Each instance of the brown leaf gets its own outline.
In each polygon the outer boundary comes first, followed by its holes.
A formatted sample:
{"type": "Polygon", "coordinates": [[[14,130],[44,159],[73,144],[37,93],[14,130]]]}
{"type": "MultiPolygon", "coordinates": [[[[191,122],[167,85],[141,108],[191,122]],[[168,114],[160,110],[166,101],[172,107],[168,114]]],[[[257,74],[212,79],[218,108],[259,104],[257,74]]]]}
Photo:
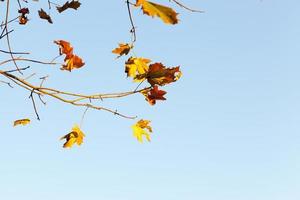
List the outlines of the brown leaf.
{"type": "Polygon", "coordinates": [[[27,8],[22,8],[18,10],[18,13],[20,13],[19,20],[19,24],[24,25],[28,22],[28,19],[26,15],[29,14],[29,9],[27,8]]]}
{"type": "Polygon", "coordinates": [[[165,100],[167,99],[163,96],[168,92],[161,90],[160,89],[159,91],[158,86],[155,85],[152,89],[142,91],[141,93],[145,96],[145,100],[149,102],[150,105],[154,105],[156,104],[156,100],[165,100]]]}
{"type": "Polygon", "coordinates": [[[71,2],[67,1],[64,5],[60,7],[58,6],[56,7],[59,13],[60,13],[70,8],[77,10],[80,6],[82,4],[78,1],[76,1],[72,0],[71,2]]]}
{"type": "Polygon", "coordinates": [[[153,86],[155,85],[159,85],[162,86],[176,81],[180,78],[182,74],[179,68],[181,67],[177,66],[179,67],[170,68],[166,68],[162,63],[154,63],[149,66],[149,69],[147,73],[139,75],[136,76],[136,80],[137,78],[138,80],[146,78],[149,83],[153,86]]]}
{"type": "Polygon", "coordinates": [[[43,19],[47,20],[48,22],[52,24],[53,22],[50,16],[42,9],[38,11],[38,13],[40,18],[43,19]]]}

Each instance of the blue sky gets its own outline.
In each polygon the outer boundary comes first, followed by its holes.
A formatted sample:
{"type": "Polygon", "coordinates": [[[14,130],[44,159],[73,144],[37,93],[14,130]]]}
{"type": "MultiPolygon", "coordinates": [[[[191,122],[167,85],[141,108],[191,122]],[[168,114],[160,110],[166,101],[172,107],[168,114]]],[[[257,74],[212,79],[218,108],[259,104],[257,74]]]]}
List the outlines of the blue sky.
{"type": "MultiPolygon", "coordinates": [[[[1,131],[0,160],[0,198],[7,200],[69,199],[110,200],[179,200],[183,199],[196,200],[202,199],[209,200],[298,200],[300,196],[300,150],[299,145],[300,95],[299,91],[300,9],[299,1],[293,0],[282,1],[238,0],[212,1],[181,1],[188,5],[205,10],[204,14],[190,13],[166,1],[155,1],[174,6],[180,14],[180,25],[166,26],[160,20],[147,17],[138,10],[134,11],[138,39],[134,51],[136,55],[162,62],[168,66],[180,65],[184,75],[181,80],[165,88],[168,92],[166,102],[159,102],[153,107],[149,106],[140,95],[103,102],[104,105],[124,113],[151,120],[154,131],[152,143],[139,144],[132,136],[130,127],[134,122],[103,112],[90,110],[87,114],[82,128],[87,136],[83,146],[69,150],[61,148],[62,143],[58,139],[70,130],[74,123],[79,123],[84,109],[66,105],[51,99],[47,99],[47,106],[38,105],[41,121],[36,121],[28,93],[17,87],[11,89],[4,85],[0,86],[1,98],[0,121],[1,131]],[[12,128],[12,121],[25,117],[33,119],[29,126],[12,128]]],[[[124,74],[124,58],[116,60],[111,51],[119,42],[129,42],[129,23],[125,4],[121,1],[84,2],[78,12],[68,11],[60,15],[53,14],[54,25],[50,25],[36,17],[36,11],[42,4],[33,3],[29,25],[21,27],[14,23],[15,32],[12,36],[12,46],[17,51],[32,51],[31,58],[48,60],[57,55],[57,49],[52,40],[63,39],[72,42],[76,53],[86,60],[86,67],[71,73],[59,71],[59,67],[32,65],[31,72],[37,72],[37,77],[50,74],[47,86],[87,93],[129,91],[137,86],[124,74]]],[[[4,12],[5,3],[0,3],[0,13],[4,12]]],[[[5,44],[2,40],[1,50],[5,44]]]]}

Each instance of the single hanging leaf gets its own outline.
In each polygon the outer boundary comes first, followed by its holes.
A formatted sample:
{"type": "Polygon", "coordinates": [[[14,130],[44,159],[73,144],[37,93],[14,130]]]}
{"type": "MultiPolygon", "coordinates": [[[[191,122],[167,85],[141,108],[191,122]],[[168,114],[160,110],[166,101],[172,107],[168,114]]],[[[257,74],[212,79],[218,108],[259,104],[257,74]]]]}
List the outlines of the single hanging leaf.
{"type": "Polygon", "coordinates": [[[61,7],[59,6],[56,7],[59,13],[60,13],[70,8],[77,10],[80,6],[82,4],[78,1],[73,0],[70,2],[68,1],[62,6],[61,7]]]}
{"type": "Polygon", "coordinates": [[[64,57],[65,64],[63,64],[61,69],[64,70],[70,71],[70,72],[74,69],[76,69],[80,68],[85,65],[85,64],[82,59],[78,56],[74,54],[73,53],[73,48],[69,42],[62,40],[57,40],[53,42],[59,46],[60,55],[65,55],[65,59],[64,57]]]}
{"type": "Polygon", "coordinates": [[[172,8],[168,7],[145,0],[137,0],[135,6],[139,7],[140,6],[142,7],[143,13],[152,17],[159,17],[164,23],[169,24],[173,24],[173,25],[178,23],[178,19],[177,17],[178,13],[175,12],[172,8]]]}
{"type": "Polygon", "coordinates": [[[53,42],[58,45],[59,45],[59,47],[60,55],[65,54],[66,56],[74,54],[73,53],[73,48],[69,42],[62,40],[58,40],[53,42]]]}
{"type": "Polygon", "coordinates": [[[52,24],[53,22],[50,16],[42,9],[38,11],[38,13],[40,18],[43,19],[47,20],[48,22],[52,24]]]}
{"type": "Polygon", "coordinates": [[[20,13],[19,20],[19,24],[24,25],[28,22],[28,19],[26,15],[29,14],[29,9],[27,8],[22,8],[18,10],[18,13],[20,13]]]}
{"type": "Polygon", "coordinates": [[[156,100],[165,100],[167,99],[163,96],[168,92],[161,90],[159,90],[157,85],[156,85],[151,89],[145,90],[141,92],[145,97],[145,100],[149,102],[150,105],[154,105],[156,104],[156,100]]]}
{"type": "Polygon", "coordinates": [[[138,141],[142,143],[143,141],[143,135],[147,140],[149,142],[151,141],[150,134],[151,132],[152,134],[152,127],[149,125],[151,121],[147,120],[139,120],[137,123],[132,126],[133,134],[133,135],[138,141]]]}
{"type": "Polygon", "coordinates": [[[178,80],[182,75],[182,73],[179,66],[172,68],[167,68],[161,63],[154,63],[149,66],[149,69],[147,73],[139,75],[137,75],[136,79],[142,79],[146,78],[147,80],[152,86],[157,85],[163,86],[164,85],[169,84],[178,80]]]}
{"type": "Polygon", "coordinates": [[[120,43],[119,45],[120,46],[116,48],[111,52],[119,55],[117,58],[121,57],[123,55],[127,55],[133,47],[134,46],[127,43],[125,45],[124,43],[120,43]]]}
{"type": "Polygon", "coordinates": [[[20,119],[15,121],[14,121],[13,125],[14,127],[19,125],[23,125],[24,126],[30,123],[30,119],[20,119]]]}
{"type": "Polygon", "coordinates": [[[130,77],[134,78],[135,81],[140,82],[144,80],[142,79],[135,79],[137,75],[139,75],[143,74],[147,72],[149,68],[148,64],[152,61],[151,60],[144,58],[130,57],[125,63],[125,73],[127,73],[127,76],[130,77]]]}
{"type": "Polygon", "coordinates": [[[73,69],[77,69],[82,67],[85,64],[81,58],[76,55],[72,55],[72,56],[66,59],[65,60],[66,64],[62,65],[62,69],[61,67],[62,70],[66,70],[71,72],[73,69]]]}
{"type": "Polygon", "coordinates": [[[76,143],[79,147],[83,142],[83,138],[84,140],[85,135],[79,127],[78,125],[74,125],[71,132],[64,136],[60,138],[60,140],[64,140],[65,139],[66,141],[63,146],[65,148],[70,148],[76,143]]]}

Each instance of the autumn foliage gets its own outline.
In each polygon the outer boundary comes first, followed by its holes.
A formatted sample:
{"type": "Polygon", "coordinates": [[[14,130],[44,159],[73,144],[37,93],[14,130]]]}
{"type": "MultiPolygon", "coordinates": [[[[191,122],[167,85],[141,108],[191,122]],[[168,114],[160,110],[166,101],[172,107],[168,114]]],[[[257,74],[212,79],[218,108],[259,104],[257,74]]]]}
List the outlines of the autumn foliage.
{"type": "MultiPolygon", "coordinates": [[[[137,0],[133,2],[126,1],[126,6],[128,9],[128,14],[131,25],[131,41],[124,41],[119,43],[116,47],[112,48],[112,53],[116,54],[116,58],[124,57],[124,72],[127,77],[131,79],[133,83],[138,84],[137,88],[133,91],[107,94],[80,94],[72,92],[64,91],[54,88],[45,87],[44,84],[46,77],[41,78],[41,83],[37,85],[32,84],[22,77],[23,75],[22,71],[30,69],[27,67],[19,66],[18,61],[21,60],[46,65],[61,65],[61,70],[66,71],[78,70],[85,66],[84,59],[75,53],[75,49],[69,41],[61,38],[53,38],[54,42],[57,46],[60,54],[50,62],[47,62],[25,58],[26,54],[21,52],[22,57],[17,56],[10,45],[10,36],[12,32],[10,29],[10,23],[17,20],[21,26],[26,26],[29,22],[28,16],[31,11],[30,7],[33,2],[29,1],[18,1],[19,8],[17,11],[19,16],[13,20],[10,16],[11,9],[10,5],[15,1],[5,0],[1,0],[0,6],[5,5],[8,11],[1,25],[1,30],[0,40],[7,40],[7,48],[2,50],[2,48],[0,54],[9,54],[12,59],[0,61],[0,66],[9,63],[14,63],[14,68],[6,71],[0,69],[0,74],[8,80],[1,82],[9,86],[15,84],[28,91],[29,91],[34,111],[39,120],[39,116],[37,106],[37,98],[43,103],[43,97],[50,97],[70,105],[87,108],[82,117],[83,119],[88,109],[102,110],[129,119],[135,119],[136,117],[128,116],[112,109],[99,106],[93,103],[93,100],[99,99],[101,100],[113,98],[120,98],[135,94],[139,94],[142,99],[151,106],[155,105],[160,101],[166,101],[167,92],[162,89],[165,85],[171,84],[179,80],[182,75],[181,66],[173,66],[169,67],[159,61],[154,61],[146,57],[139,57],[131,53],[134,48],[137,38],[136,30],[131,9],[141,9],[143,14],[152,18],[157,18],[167,25],[174,25],[179,23],[178,13],[171,7],[154,2],[145,0],[137,0]],[[56,59],[63,59],[63,64],[55,62],[56,59]],[[140,88],[141,83],[147,83],[146,88],[140,88]]],[[[67,10],[75,11],[80,10],[81,2],[74,0],[71,1],[66,1],[61,5],[55,2],[49,1],[49,8],[39,8],[38,13],[39,18],[47,23],[55,23],[51,16],[55,13],[49,11],[55,9],[57,14],[61,13],[67,10]]],[[[140,119],[132,127],[133,135],[140,143],[145,139],[151,141],[152,128],[149,120],[140,119]]],[[[75,144],[82,145],[85,135],[81,129],[80,125],[74,125],[70,132],[62,137],[61,140],[66,140],[62,147],[67,148],[71,147],[75,144]]],[[[13,124],[14,126],[30,124],[31,119],[18,119],[13,124]]],[[[170,0],[176,5],[184,9],[195,12],[195,10],[190,9],[178,1],[170,0]]]]}

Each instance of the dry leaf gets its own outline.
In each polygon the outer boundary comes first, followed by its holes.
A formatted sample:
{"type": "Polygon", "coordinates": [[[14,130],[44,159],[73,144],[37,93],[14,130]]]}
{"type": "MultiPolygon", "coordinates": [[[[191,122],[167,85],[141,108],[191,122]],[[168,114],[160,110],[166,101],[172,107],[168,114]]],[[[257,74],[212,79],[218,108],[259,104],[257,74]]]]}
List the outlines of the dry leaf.
{"type": "Polygon", "coordinates": [[[61,7],[59,6],[56,7],[59,13],[60,13],[70,8],[77,10],[80,6],[82,4],[78,1],[71,0],[73,1],[70,2],[68,1],[62,6],[61,7]]]}
{"type": "Polygon", "coordinates": [[[28,22],[28,19],[26,15],[29,14],[29,9],[27,8],[22,8],[18,10],[18,13],[22,14],[19,16],[19,24],[24,25],[28,22]]]}
{"type": "Polygon", "coordinates": [[[13,126],[22,125],[24,126],[30,123],[30,119],[21,119],[14,121],[14,122],[13,126]]]}
{"type": "Polygon", "coordinates": [[[38,11],[38,13],[40,18],[43,19],[47,20],[48,22],[52,24],[53,22],[50,16],[42,9],[38,11]]]}
{"type": "Polygon", "coordinates": [[[120,42],[119,47],[116,48],[111,52],[119,55],[118,58],[122,56],[123,55],[127,55],[133,47],[133,46],[127,43],[126,44],[122,43],[121,44],[120,42]]]}
{"type": "Polygon", "coordinates": [[[83,62],[81,58],[76,55],[72,55],[71,57],[67,57],[69,58],[65,60],[66,64],[61,66],[63,67],[60,69],[65,70],[66,70],[71,72],[73,69],[77,69],[82,67],[82,65],[83,67],[85,63],[83,62]]]}
{"type": "Polygon", "coordinates": [[[66,141],[63,146],[65,148],[70,148],[76,143],[79,147],[83,142],[83,138],[84,140],[85,135],[81,130],[78,125],[74,125],[71,132],[64,136],[60,138],[60,140],[64,140],[65,139],[66,141]]]}
{"type": "Polygon", "coordinates": [[[151,132],[152,134],[152,127],[149,125],[151,121],[147,120],[141,120],[132,126],[133,134],[133,136],[140,142],[142,143],[143,141],[143,135],[147,140],[149,142],[151,141],[150,134],[151,132]]]}
{"type": "Polygon", "coordinates": [[[53,42],[58,45],[59,45],[60,55],[64,54],[68,56],[68,55],[72,55],[73,53],[73,48],[69,42],[62,40],[58,40],[53,42]]]}
{"type": "Polygon", "coordinates": [[[179,66],[172,68],[167,68],[161,63],[154,63],[149,66],[149,69],[147,73],[139,75],[137,75],[136,79],[142,79],[146,78],[147,80],[152,86],[157,85],[163,86],[164,85],[177,81],[182,75],[182,73],[179,66]]]}
{"type": "Polygon", "coordinates": [[[73,48],[69,42],[62,40],[57,40],[53,42],[59,46],[60,55],[65,55],[64,62],[65,60],[65,64],[63,64],[61,69],[64,70],[70,71],[70,72],[74,69],[82,68],[81,67],[85,64],[82,59],[78,56],[74,54],[73,53],[73,48]]]}
{"type": "Polygon", "coordinates": [[[177,24],[178,22],[177,16],[178,14],[172,8],[168,7],[145,0],[137,0],[135,6],[141,6],[144,14],[148,15],[152,17],[159,17],[164,23],[169,24],[177,24]]]}
{"type": "Polygon", "coordinates": [[[161,90],[160,89],[159,91],[158,86],[155,85],[152,89],[145,90],[141,92],[145,97],[145,100],[149,102],[150,105],[154,105],[156,104],[156,100],[165,100],[167,99],[163,96],[168,92],[161,90]]]}

